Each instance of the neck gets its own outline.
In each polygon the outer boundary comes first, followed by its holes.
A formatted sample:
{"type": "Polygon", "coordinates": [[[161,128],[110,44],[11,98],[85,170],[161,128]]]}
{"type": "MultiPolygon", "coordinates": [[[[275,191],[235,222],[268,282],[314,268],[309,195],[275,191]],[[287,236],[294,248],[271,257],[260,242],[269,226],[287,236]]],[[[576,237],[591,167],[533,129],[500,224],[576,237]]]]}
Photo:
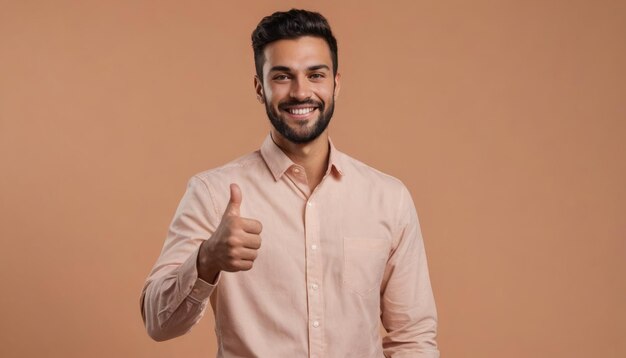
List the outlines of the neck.
{"type": "Polygon", "coordinates": [[[310,189],[313,190],[321,181],[328,167],[329,153],[329,141],[327,131],[324,131],[319,137],[308,143],[295,143],[288,140],[272,128],[271,135],[274,142],[293,162],[301,166],[305,169],[310,189]]]}

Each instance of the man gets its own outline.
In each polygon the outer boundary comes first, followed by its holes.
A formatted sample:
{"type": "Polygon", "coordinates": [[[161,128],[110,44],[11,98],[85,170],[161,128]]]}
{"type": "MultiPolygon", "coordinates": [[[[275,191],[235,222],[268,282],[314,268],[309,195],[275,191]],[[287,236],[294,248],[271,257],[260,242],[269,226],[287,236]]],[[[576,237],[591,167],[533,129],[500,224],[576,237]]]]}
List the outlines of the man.
{"type": "Polygon", "coordinates": [[[255,86],[258,100],[264,104],[272,127],[260,150],[238,159],[222,167],[201,173],[192,178],[172,222],[162,253],[148,278],[142,294],[142,313],[149,335],[159,341],[182,335],[201,319],[209,300],[214,311],[218,344],[218,357],[439,357],[436,342],[436,312],[430,284],[423,242],[414,206],[407,190],[398,180],[375,170],[337,150],[330,141],[327,128],[340,87],[336,41],[325,18],[317,13],[300,10],[276,13],[263,19],[252,34],[256,67],[255,86]],[[380,321],[389,333],[381,340],[379,330],[380,321]]]}

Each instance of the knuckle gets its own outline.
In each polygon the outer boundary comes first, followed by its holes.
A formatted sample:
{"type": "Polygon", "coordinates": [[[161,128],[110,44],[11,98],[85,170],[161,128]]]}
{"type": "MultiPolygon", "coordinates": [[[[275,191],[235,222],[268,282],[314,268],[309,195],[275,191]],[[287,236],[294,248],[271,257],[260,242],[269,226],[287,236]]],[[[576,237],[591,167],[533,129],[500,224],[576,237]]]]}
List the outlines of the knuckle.
{"type": "Polygon", "coordinates": [[[238,251],[235,249],[229,249],[227,253],[227,258],[230,260],[237,260],[239,255],[238,256],[238,251]]]}
{"type": "Polygon", "coordinates": [[[231,234],[227,239],[229,246],[234,247],[239,246],[241,245],[241,241],[239,237],[236,236],[231,234]]]}

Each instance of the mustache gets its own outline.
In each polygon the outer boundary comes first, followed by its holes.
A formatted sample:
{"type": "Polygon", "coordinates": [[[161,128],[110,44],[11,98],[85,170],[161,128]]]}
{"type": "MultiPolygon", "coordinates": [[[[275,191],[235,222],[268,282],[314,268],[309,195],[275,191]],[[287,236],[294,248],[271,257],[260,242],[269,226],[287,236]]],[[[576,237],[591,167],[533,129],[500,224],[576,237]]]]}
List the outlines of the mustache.
{"type": "Polygon", "coordinates": [[[307,100],[305,101],[292,101],[286,102],[279,104],[279,108],[283,110],[289,107],[305,105],[311,105],[319,108],[323,108],[323,103],[312,100],[307,100]]]}

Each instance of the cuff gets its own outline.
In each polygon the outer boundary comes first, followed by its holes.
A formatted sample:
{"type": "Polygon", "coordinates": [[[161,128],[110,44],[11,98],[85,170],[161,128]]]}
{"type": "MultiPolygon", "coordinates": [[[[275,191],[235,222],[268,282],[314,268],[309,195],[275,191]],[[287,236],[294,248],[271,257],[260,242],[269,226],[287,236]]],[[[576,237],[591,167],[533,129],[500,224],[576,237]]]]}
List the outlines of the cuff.
{"type": "Polygon", "coordinates": [[[218,275],[215,281],[215,284],[211,284],[199,278],[197,270],[197,258],[199,250],[197,250],[179,267],[178,276],[178,281],[183,289],[181,293],[186,297],[188,297],[196,301],[201,302],[207,300],[219,282],[221,275],[221,271],[218,275]]]}

